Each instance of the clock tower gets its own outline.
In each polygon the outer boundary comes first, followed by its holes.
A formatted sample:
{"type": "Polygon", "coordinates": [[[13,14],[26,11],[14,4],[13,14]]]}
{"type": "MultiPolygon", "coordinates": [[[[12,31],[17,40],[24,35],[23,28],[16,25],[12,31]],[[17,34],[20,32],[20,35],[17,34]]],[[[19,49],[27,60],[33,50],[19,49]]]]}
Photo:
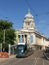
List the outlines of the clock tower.
{"type": "Polygon", "coordinates": [[[35,29],[34,17],[32,15],[30,11],[30,10],[27,11],[29,12],[25,15],[23,25],[23,29],[35,29]]]}

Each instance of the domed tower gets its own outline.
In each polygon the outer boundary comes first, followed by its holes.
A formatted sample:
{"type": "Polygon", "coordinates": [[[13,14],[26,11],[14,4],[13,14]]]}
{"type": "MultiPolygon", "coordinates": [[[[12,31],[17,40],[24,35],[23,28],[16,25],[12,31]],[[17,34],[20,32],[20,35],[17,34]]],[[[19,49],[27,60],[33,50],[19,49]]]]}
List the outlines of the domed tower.
{"type": "Polygon", "coordinates": [[[30,10],[27,11],[29,12],[25,15],[23,25],[23,29],[35,29],[34,17],[32,15],[30,11],[30,10]]]}

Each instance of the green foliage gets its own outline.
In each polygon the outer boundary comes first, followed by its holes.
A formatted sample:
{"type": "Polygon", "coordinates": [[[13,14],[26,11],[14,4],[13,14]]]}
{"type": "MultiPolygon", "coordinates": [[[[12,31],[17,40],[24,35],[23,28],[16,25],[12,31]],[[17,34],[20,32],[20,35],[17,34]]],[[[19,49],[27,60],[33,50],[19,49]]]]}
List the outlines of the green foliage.
{"type": "Polygon", "coordinates": [[[4,42],[3,41],[3,32],[4,31],[0,30],[0,43],[4,42]]]}
{"type": "Polygon", "coordinates": [[[16,39],[15,41],[18,43],[18,33],[19,32],[15,31],[16,39]]]}
{"type": "Polygon", "coordinates": [[[6,32],[5,37],[5,41],[8,45],[9,44],[13,45],[14,43],[15,38],[16,40],[15,30],[13,29],[8,29],[10,30],[6,30],[5,34],[6,32]]]}
{"type": "Polygon", "coordinates": [[[13,23],[6,20],[0,20],[0,30],[8,29],[12,28],[12,25],[13,23]]]}
{"type": "Polygon", "coordinates": [[[16,38],[15,31],[13,28],[13,23],[6,20],[0,20],[0,43],[2,43],[3,45],[3,48],[7,47],[5,48],[9,47],[6,45],[10,44],[13,45],[16,38]],[[5,43],[4,45],[3,43],[4,39],[4,29],[5,31],[5,43]]]}

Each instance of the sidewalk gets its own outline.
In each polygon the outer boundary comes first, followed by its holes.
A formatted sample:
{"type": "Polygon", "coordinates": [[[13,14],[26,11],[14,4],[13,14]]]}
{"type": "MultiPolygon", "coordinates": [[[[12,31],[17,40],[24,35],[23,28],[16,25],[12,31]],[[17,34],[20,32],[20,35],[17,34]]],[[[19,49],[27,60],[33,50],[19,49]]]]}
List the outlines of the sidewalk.
{"type": "Polygon", "coordinates": [[[17,55],[13,55],[9,56],[9,58],[0,58],[0,62],[2,62],[9,59],[17,57],[15,56],[17,55]]]}

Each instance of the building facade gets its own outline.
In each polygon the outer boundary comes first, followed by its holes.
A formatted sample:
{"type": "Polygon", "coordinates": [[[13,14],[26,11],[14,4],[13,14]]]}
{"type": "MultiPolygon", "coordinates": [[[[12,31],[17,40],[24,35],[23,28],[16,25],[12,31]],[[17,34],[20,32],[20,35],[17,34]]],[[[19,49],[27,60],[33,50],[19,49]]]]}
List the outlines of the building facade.
{"type": "Polygon", "coordinates": [[[42,34],[37,31],[35,25],[34,18],[31,13],[29,9],[26,15],[25,15],[23,23],[22,28],[21,30],[16,30],[16,31],[18,35],[18,43],[21,42],[28,44],[31,46],[34,46],[38,48],[39,49],[43,49],[41,50],[45,49],[46,46],[49,46],[49,39],[47,38],[42,34]]]}

